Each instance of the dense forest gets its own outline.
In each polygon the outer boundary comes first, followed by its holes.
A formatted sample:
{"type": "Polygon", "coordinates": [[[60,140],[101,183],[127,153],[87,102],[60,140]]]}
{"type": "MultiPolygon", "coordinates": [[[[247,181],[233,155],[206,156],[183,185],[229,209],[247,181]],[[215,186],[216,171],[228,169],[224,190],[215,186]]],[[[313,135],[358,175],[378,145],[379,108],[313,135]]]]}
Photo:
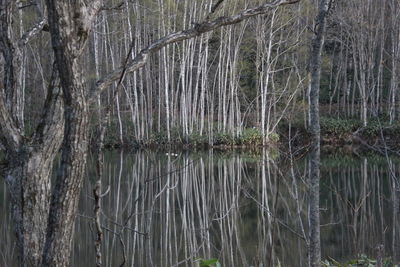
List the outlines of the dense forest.
{"type": "Polygon", "coordinates": [[[5,179],[11,201],[11,212],[16,235],[17,253],[22,266],[69,266],[80,191],[84,181],[91,143],[96,160],[95,215],[97,266],[101,266],[101,245],[102,241],[101,210],[104,147],[147,147],[164,145],[166,149],[179,145],[185,147],[252,147],[282,144],[292,152],[292,145],[310,148],[310,164],[307,185],[309,221],[307,243],[309,266],[321,266],[320,225],[320,143],[335,144],[364,143],[378,149],[377,140],[382,140],[385,149],[398,146],[400,106],[399,82],[400,38],[400,3],[396,0],[277,0],[269,2],[258,0],[130,0],[22,1],[0,0],[0,173],[5,179]]]}
{"type": "MultiPolygon", "coordinates": [[[[227,26],[194,38],[170,45],[151,55],[147,64],[139,71],[127,76],[119,86],[116,80],[97,100],[90,108],[101,113],[92,112],[91,122],[93,127],[101,114],[111,105],[111,116],[105,142],[111,145],[144,145],[153,143],[232,144],[251,143],[264,144],[279,137],[279,132],[289,123],[306,128],[309,122],[309,62],[310,42],[315,30],[314,20],[316,5],[308,0],[301,4],[285,7],[236,25],[227,26]]],[[[353,131],[381,118],[387,127],[396,127],[396,120],[399,114],[398,74],[399,44],[399,4],[396,0],[374,1],[334,1],[329,11],[326,40],[322,58],[320,100],[323,119],[328,131],[352,127],[353,131]]],[[[82,62],[85,66],[86,78],[94,82],[105,74],[122,66],[127,56],[134,58],[137,53],[153,41],[173,32],[193,27],[196,23],[219,16],[230,16],[247,7],[259,5],[264,1],[234,1],[222,4],[208,17],[214,1],[199,1],[131,1],[106,3],[110,8],[97,15],[82,62]]],[[[52,64],[50,36],[44,33],[36,36],[22,52],[21,59],[22,72],[18,78],[21,85],[20,121],[25,124],[25,133],[30,134],[40,118],[38,106],[43,106],[51,73],[52,64]]],[[[23,33],[37,18],[34,6],[22,2],[14,26],[16,35],[23,33]]]]}

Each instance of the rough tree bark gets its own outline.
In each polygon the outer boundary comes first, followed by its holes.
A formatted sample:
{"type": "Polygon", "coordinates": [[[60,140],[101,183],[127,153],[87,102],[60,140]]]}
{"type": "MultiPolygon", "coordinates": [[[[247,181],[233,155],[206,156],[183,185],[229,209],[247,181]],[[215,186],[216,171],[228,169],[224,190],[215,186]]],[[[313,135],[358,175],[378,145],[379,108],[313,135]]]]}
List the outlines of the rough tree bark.
{"type": "Polygon", "coordinates": [[[310,203],[309,214],[310,233],[309,242],[309,266],[313,267],[317,267],[321,266],[320,228],[320,211],[319,200],[320,188],[319,184],[320,180],[320,128],[319,105],[320,75],[321,77],[321,55],[323,46],[326,27],[326,17],[331,1],[329,0],[319,0],[318,9],[318,14],[315,20],[314,36],[311,43],[310,66],[310,74],[311,78],[310,85],[310,128],[312,136],[311,146],[310,167],[309,190],[310,203]]]}
{"type": "Polygon", "coordinates": [[[0,5],[0,50],[4,64],[0,67],[4,69],[3,80],[0,92],[0,140],[6,151],[6,157],[7,167],[2,175],[5,177],[8,189],[10,193],[12,205],[12,212],[17,240],[17,247],[22,266],[38,266],[45,239],[45,235],[47,224],[47,215],[49,207],[50,185],[50,175],[54,159],[59,149],[62,138],[62,131],[64,123],[61,114],[63,107],[57,84],[57,73],[53,72],[49,86],[47,97],[43,110],[42,118],[34,134],[28,138],[24,136],[21,118],[23,117],[20,112],[22,103],[19,99],[21,90],[18,80],[20,69],[21,49],[45,24],[46,20],[42,19],[20,38],[16,37],[12,27],[12,16],[16,7],[14,1],[1,0],[0,5]]]}
{"type": "Polygon", "coordinates": [[[55,188],[52,195],[46,239],[42,260],[43,266],[68,266],[71,254],[74,225],[80,190],[85,172],[88,144],[88,134],[89,100],[87,86],[80,58],[88,38],[93,22],[101,8],[101,1],[92,1],[89,6],[83,1],[59,1],[47,0],[48,18],[52,44],[59,74],[65,108],[64,115],[65,125],[61,156],[61,162],[57,174],[55,188]]]}
{"type": "Polygon", "coordinates": [[[19,39],[14,37],[12,27],[13,14],[17,8],[18,1],[0,0],[0,50],[1,56],[0,65],[3,69],[3,82],[0,88],[0,141],[6,150],[6,168],[0,174],[6,178],[12,202],[12,209],[20,261],[20,266],[69,266],[74,228],[74,224],[78,203],[80,190],[84,176],[88,149],[88,130],[89,106],[103,90],[117,80],[122,79],[127,73],[136,71],[146,63],[150,54],[170,44],[195,37],[223,26],[234,24],[254,16],[266,13],[280,6],[298,2],[301,0],[278,0],[245,10],[231,17],[221,17],[214,20],[196,24],[193,28],[170,34],[154,42],[139,53],[126,65],[98,81],[94,89],[90,90],[80,60],[90,33],[94,19],[102,9],[100,0],[88,1],[46,0],[48,19],[43,18],[19,39]],[[21,48],[47,25],[47,19],[50,32],[55,62],[41,121],[31,136],[25,136],[22,126],[18,97],[22,89],[18,83],[20,54],[21,48]],[[56,177],[56,183],[52,193],[50,177],[54,160],[61,147],[61,161],[56,177]]]}

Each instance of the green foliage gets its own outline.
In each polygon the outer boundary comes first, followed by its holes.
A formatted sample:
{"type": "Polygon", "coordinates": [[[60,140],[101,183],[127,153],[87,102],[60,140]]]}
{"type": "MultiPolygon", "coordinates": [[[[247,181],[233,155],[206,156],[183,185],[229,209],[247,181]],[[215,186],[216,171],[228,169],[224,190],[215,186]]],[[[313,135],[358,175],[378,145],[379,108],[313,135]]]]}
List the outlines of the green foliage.
{"type": "Polygon", "coordinates": [[[195,146],[203,145],[208,143],[208,139],[207,136],[201,134],[197,132],[194,132],[190,134],[188,140],[189,144],[191,144],[195,146]]]}
{"type": "MultiPolygon", "coordinates": [[[[127,119],[123,119],[123,145],[120,139],[118,121],[114,119],[109,122],[104,141],[106,147],[137,146],[141,144],[156,145],[164,145],[177,144],[195,146],[206,146],[209,142],[209,136],[195,131],[186,136],[181,127],[172,127],[170,134],[170,142],[168,139],[166,130],[162,129],[157,132],[153,132],[148,140],[137,141],[134,135],[134,125],[127,119]]],[[[387,118],[374,119],[370,119],[367,126],[363,128],[361,120],[351,119],[346,119],[324,116],[320,118],[321,128],[321,134],[324,138],[329,137],[348,140],[348,136],[357,131],[357,134],[366,139],[380,137],[381,130],[386,137],[397,137],[400,132],[400,121],[390,124],[387,118]]],[[[232,133],[214,131],[213,144],[217,146],[240,146],[257,147],[263,144],[263,136],[260,130],[256,128],[245,128],[239,136],[232,133]]],[[[304,128],[304,120],[301,117],[292,119],[291,126],[296,129],[300,129],[305,132],[308,130],[304,128]]],[[[281,137],[276,133],[270,133],[267,140],[271,143],[278,143],[281,137]]],[[[278,132],[286,132],[288,127],[288,120],[282,120],[278,128],[278,132]]],[[[97,125],[95,119],[91,124],[92,137],[95,137],[97,125]]]]}
{"type": "Polygon", "coordinates": [[[215,258],[207,259],[198,258],[195,262],[197,262],[199,267],[221,267],[221,265],[217,258],[216,260],[215,258]]]}
{"type": "MultiPolygon", "coordinates": [[[[369,258],[365,255],[362,254],[356,259],[351,260],[345,263],[341,263],[331,258],[322,262],[322,266],[325,267],[376,267],[377,265],[377,261],[369,258]]],[[[399,265],[394,265],[391,260],[390,258],[384,258],[382,266],[385,267],[399,267],[399,265]]]]}
{"type": "Polygon", "coordinates": [[[389,135],[394,136],[400,134],[400,122],[396,122],[391,125],[388,120],[380,119],[370,119],[366,127],[363,127],[361,121],[353,119],[344,119],[328,117],[323,116],[320,120],[321,130],[321,134],[334,135],[339,137],[354,132],[358,129],[360,129],[359,135],[360,134],[365,137],[375,137],[380,136],[382,130],[384,135],[389,135]]]}
{"type": "Polygon", "coordinates": [[[154,144],[158,144],[163,145],[168,143],[168,140],[166,132],[162,131],[158,132],[154,132],[152,133],[150,138],[149,143],[154,144]]]}
{"type": "MultiPolygon", "coordinates": [[[[256,128],[246,128],[237,138],[231,134],[227,133],[220,133],[218,132],[214,134],[214,145],[226,145],[231,146],[235,145],[250,146],[254,147],[257,146],[261,146],[263,143],[263,136],[260,130],[256,128]]],[[[279,142],[279,135],[275,133],[271,133],[269,136],[269,140],[272,142],[279,142]]]]}
{"type": "Polygon", "coordinates": [[[280,138],[279,134],[275,133],[271,133],[269,136],[269,140],[272,142],[277,143],[280,139],[280,138]]]}
{"type": "Polygon", "coordinates": [[[398,122],[391,124],[386,120],[373,119],[369,120],[366,127],[362,127],[361,121],[352,119],[340,119],[324,117],[321,117],[321,129],[323,133],[334,134],[340,135],[341,134],[350,133],[360,128],[361,129],[360,133],[364,136],[368,137],[372,137],[379,136],[382,130],[384,134],[393,135],[400,133],[400,123],[398,122]]]}
{"type": "Polygon", "coordinates": [[[366,127],[362,129],[362,133],[363,135],[369,137],[378,136],[381,134],[381,130],[382,131],[384,135],[398,135],[400,132],[400,122],[396,122],[392,124],[390,124],[388,120],[375,119],[371,119],[373,120],[368,121],[367,127],[366,127]]]}
{"type": "Polygon", "coordinates": [[[338,118],[325,117],[321,117],[320,121],[321,131],[322,134],[331,134],[339,136],[351,133],[355,131],[360,127],[361,127],[361,122],[357,120],[337,119],[338,118]]]}
{"type": "Polygon", "coordinates": [[[262,145],[263,141],[263,136],[261,132],[257,129],[255,128],[248,128],[243,131],[239,138],[239,141],[241,144],[255,146],[262,145]]]}
{"type": "MultiPolygon", "coordinates": [[[[131,146],[139,146],[144,144],[151,145],[169,145],[173,144],[195,146],[204,146],[208,145],[210,136],[206,134],[200,134],[200,132],[194,131],[188,135],[184,135],[182,129],[179,127],[173,127],[170,132],[170,140],[168,140],[168,136],[166,130],[162,129],[159,131],[152,132],[148,140],[136,141],[134,134],[134,127],[130,121],[123,121],[124,125],[123,132],[123,144],[121,144],[118,128],[119,128],[117,120],[112,120],[108,125],[104,140],[106,147],[120,147],[124,145],[131,146]]],[[[213,136],[214,140],[213,144],[217,146],[237,146],[235,145],[254,147],[261,146],[263,143],[263,136],[260,130],[256,128],[246,128],[238,137],[232,133],[215,131],[213,136]]],[[[276,133],[270,133],[268,136],[270,142],[275,143],[279,141],[279,135],[276,133]]],[[[96,129],[94,128],[97,126],[93,123],[93,136],[95,136],[96,129]]]]}
{"type": "Polygon", "coordinates": [[[235,145],[236,143],[235,137],[227,133],[216,133],[214,136],[214,144],[217,145],[235,145]]]}
{"type": "Polygon", "coordinates": [[[373,120],[368,123],[367,127],[366,127],[362,130],[362,134],[365,136],[371,137],[380,135],[381,129],[383,129],[384,125],[383,125],[377,121],[373,120]]]}

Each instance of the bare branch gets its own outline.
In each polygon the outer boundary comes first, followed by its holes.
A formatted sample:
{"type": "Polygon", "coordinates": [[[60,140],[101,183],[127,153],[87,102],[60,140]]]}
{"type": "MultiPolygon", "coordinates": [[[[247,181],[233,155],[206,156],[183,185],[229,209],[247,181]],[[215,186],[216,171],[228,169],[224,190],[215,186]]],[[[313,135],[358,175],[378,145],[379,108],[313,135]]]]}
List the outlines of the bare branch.
{"type": "Polygon", "coordinates": [[[45,18],[39,22],[35,25],[30,28],[27,32],[25,32],[18,42],[18,45],[21,47],[28,43],[34,36],[43,30],[43,29],[47,23],[47,19],[45,18]]]}
{"type": "Polygon", "coordinates": [[[92,102],[102,91],[120,78],[122,72],[128,73],[136,71],[145,65],[148,59],[149,54],[155,52],[168,45],[174,43],[193,38],[207,32],[209,32],[218,28],[229,25],[236,24],[248,18],[267,13],[272,9],[285,5],[297,3],[302,0],[275,0],[275,1],[256,7],[244,10],[237,14],[229,17],[220,17],[214,20],[202,22],[197,24],[192,28],[178,32],[172,33],[157,40],[147,47],[139,52],[134,59],[130,62],[126,68],[122,67],[104,77],[96,82],[96,86],[91,96],[92,102]]]}
{"type": "Polygon", "coordinates": [[[38,22],[25,32],[22,36],[18,41],[18,46],[21,48],[25,45],[35,36],[43,30],[47,25],[48,28],[47,20],[47,16],[41,6],[41,4],[39,0],[34,0],[22,6],[17,7],[20,9],[27,8],[25,7],[35,6],[36,13],[39,19],[39,22],[38,22]]]}

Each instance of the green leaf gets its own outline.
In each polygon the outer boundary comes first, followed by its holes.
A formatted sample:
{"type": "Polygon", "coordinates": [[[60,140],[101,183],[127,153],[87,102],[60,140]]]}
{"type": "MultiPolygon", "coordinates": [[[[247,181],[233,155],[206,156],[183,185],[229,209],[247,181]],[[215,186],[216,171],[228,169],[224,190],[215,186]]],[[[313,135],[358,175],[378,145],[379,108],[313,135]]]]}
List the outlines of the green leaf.
{"type": "Polygon", "coordinates": [[[198,262],[200,267],[209,267],[213,266],[217,267],[221,267],[220,262],[219,264],[218,259],[213,258],[209,259],[206,260],[201,258],[198,258],[194,261],[198,262]]]}

